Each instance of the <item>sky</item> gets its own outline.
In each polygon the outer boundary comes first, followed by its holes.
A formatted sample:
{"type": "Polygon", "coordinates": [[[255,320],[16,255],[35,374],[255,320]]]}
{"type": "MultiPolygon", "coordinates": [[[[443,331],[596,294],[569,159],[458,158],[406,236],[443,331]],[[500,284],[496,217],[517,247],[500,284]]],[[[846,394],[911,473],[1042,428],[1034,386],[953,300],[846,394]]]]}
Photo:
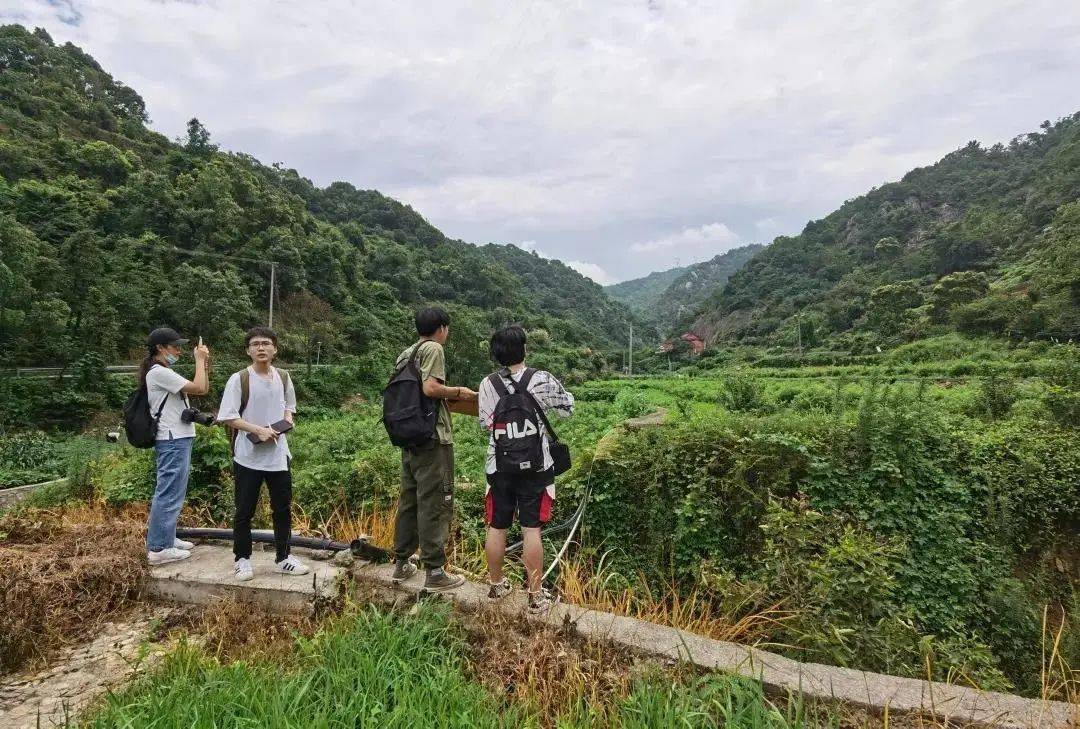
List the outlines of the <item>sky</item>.
{"type": "Polygon", "coordinates": [[[738,246],[792,234],[854,197],[977,139],[986,145],[1006,141],[1080,109],[1080,3],[1073,0],[951,0],[776,2],[770,0],[599,2],[422,2],[123,0],[0,0],[0,22],[44,27],[57,42],[71,41],[93,55],[106,71],[144,96],[153,129],[178,138],[190,117],[198,117],[221,147],[296,169],[321,187],[339,179],[378,190],[409,204],[449,236],[477,243],[512,243],[565,261],[603,285],[706,259],[738,246]]]}

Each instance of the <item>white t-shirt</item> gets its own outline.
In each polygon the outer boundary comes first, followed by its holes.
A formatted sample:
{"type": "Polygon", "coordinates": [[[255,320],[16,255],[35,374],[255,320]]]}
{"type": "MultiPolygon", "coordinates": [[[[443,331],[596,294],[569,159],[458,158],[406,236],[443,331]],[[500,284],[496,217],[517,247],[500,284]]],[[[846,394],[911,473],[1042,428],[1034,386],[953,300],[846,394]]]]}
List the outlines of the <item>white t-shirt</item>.
{"type": "Polygon", "coordinates": [[[195,428],[193,423],[183,423],[180,419],[181,412],[188,406],[186,396],[180,392],[189,381],[168,367],[155,363],[148,372],[146,378],[148,399],[151,416],[156,415],[163,400],[167,397],[158,423],[157,440],[165,440],[191,437],[195,437],[195,428]]]}
{"type": "MultiPolygon", "coordinates": [[[[226,384],[217,417],[220,422],[240,418],[255,425],[269,426],[285,418],[285,411],[296,413],[296,397],[291,377],[286,391],[281,377],[276,368],[272,368],[268,377],[258,375],[252,367],[248,367],[249,387],[249,398],[243,415],[239,411],[242,395],[239,371],[233,374],[226,384]]],[[[291,454],[288,447],[287,436],[283,434],[275,442],[269,441],[253,444],[245,431],[239,431],[235,439],[234,460],[242,466],[261,471],[288,471],[291,454]]]]}

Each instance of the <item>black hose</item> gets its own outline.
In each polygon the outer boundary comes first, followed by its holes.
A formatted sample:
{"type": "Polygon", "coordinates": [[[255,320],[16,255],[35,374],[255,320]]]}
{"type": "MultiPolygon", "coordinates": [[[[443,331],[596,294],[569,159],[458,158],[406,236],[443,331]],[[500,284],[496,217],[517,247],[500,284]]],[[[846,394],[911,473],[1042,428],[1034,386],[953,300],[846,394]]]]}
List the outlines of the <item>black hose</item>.
{"type": "MultiPolygon", "coordinates": [[[[585,509],[589,494],[590,489],[587,488],[585,493],[575,512],[564,522],[541,529],[541,537],[546,537],[560,534],[570,530],[585,509]]],[[[521,551],[525,542],[521,540],[507,547],[505,551],[506,554],[512,554],[521,551]]]]}
{"type": "MultiPolygon", "coordinates": [[[[307,537],[292,535],[289,540],[290,546],[304,548],[337,552],[348,550],[355,556],[369,561],[380,562],[390,561],[391,555],[389,551],[371,544],[365,539],[357,539],[349,543],[342,542],[319,537],[307,537]]],[[[233,540],[233,530],[217,528],[177,528],[176,537],[196,539],[233,540]]],[[[252,530],[251,536],[252,542],[267,543],[274,543],[275,539],[272,530],[252,530]]]]}

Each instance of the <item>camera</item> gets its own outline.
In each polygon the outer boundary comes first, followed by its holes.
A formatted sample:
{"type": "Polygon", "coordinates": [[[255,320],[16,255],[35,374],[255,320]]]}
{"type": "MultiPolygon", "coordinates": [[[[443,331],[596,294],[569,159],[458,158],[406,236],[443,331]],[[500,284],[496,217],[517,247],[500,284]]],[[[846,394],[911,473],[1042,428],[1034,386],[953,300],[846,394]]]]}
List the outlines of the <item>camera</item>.
{"type": "Polygon", "coordinates": [[[215,420],[215,415],[208,413],[203,413],[196,408],[192,407],[188,407],[183,410],[180,415],[181,421],[185,423],[194,423],[205,426],[209,426],[213,424],[215,420]]]}

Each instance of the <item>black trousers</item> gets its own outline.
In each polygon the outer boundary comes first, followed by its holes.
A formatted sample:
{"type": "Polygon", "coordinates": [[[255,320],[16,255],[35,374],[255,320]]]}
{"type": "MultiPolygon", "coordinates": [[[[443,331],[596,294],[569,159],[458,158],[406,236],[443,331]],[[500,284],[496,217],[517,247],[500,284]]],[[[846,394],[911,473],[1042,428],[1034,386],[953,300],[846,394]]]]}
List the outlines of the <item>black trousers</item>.
{"type": "Polygon", "coordinates": [[[291,470],[279,471],[264,471],[247,468],[233,461],[235,480],[235,507],[233,528],[234,534],[234,558],[250,558],[252,552],[251,523],[259,499],[262,483],[266,482],[270,497],[277,562],[284,559],[290,555],[289,539],[291,535],[291,507],[292,491],[291,470]]]}

